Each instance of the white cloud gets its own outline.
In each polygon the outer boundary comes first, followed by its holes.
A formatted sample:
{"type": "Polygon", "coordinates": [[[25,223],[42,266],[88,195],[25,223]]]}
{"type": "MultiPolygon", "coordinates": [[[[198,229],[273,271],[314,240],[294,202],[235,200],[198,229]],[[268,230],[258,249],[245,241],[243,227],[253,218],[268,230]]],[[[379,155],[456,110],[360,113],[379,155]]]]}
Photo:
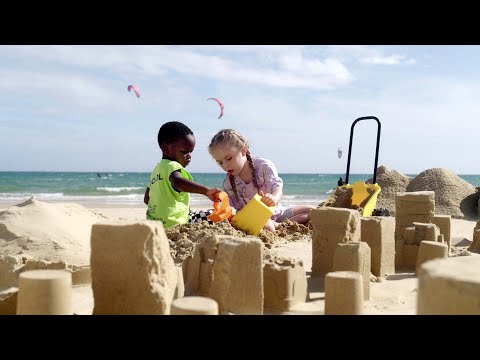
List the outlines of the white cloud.
{"type": "Polygon", "coordinates": [[[383,47],[375,46],[355,45],[351,46],[341,45],[326,47],[323,51],[330,55],[347,63],[353,61],[359,61],[365,63],[379,65],[398,65],[402,64],[411,65],[416,64],[416,60],[398,52],[402,52],[403,47],[399,46],[381,46],[383,47]]]}
{"type": "Polygon", "coordinates": [[[378,55],[376,56],[366,57],[362,59],[363,62],[371,64],[390,65],[407,64],[409,65],[417,63],[415,59],[410,59],[403,55],[398,55],[382,56],[378,55]]]}
{"type": "Polygon", "coordinates": [[[48,65],[60,65],[77,67],[100,68],[124,77],[142,76],[144,77],[165,75],[167,71],[173,71],[185,75],[192,75],[225,81],[280,87],[294,87],[312,89],[332,89],[349,83],[354,79],[348,69],[337,59],[327,59],[323,60],[306,58],[302,53],[302,47],[258,47],[252,46],[244,47],[242,52],[253,52],[256,57],[262,59],[261,66],[255,61],[239,62],[234,59],[214,54],[206,54],[202,51],[197,51],[198,47],[146,46],[34,46],[32,47],[10,47],[2,50],[1,54],[6,57],[35,60],[36,63],[43,61],[48,65]]]}
{"type": "Polygon", "coordinates": [[[308,48],[308,46],[298,45],[195,45],[191,46],[178,46],[181,48],[207,52],[212,51],[220,52],[243,53],[250,53],[275,54],[286,53],[294,51],[300,51],[304,50],[308,48]]]}
{"type": "MultiPolygon", "coordinates": [[[[22,101],[26,100],[28,96],[35,96],[36,99],[44,99],[44,103],[57,102],[59,107],[62,108],[68,103],[80,104],[82,108],[107,108],[118,102],[113,91],[108,85],[104,84],[93,76],[89,76],[58,72],[35,72],[27,70],[12,70],[0,69],[0,91],[4,96],[17,97],[17,101],[22,101]]],[[[46,105],[46,110],[49,106],[50,105],[46,105]]]]}
{"type": "Polygon", "coordinates": [[[322,76],[337,80],[338,82],[343,81],[346,83],[353,80],[353,76],[341,62],[335,59],[329,58],[325,59],[323,62],[315,59],[306,59],[299,54],[294,54],[292,55],[286,55],[281,57],[279,61],[281,66],[288,71],[307,77],[310,76],[322,76]]]}

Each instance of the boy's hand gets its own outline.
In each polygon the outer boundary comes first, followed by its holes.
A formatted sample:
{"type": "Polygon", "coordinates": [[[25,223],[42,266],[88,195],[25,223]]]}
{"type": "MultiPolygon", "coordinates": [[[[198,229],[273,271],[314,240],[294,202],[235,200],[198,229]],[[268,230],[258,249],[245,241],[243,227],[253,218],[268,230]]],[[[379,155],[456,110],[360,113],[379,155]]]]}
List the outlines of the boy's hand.
{"type": "Polygon", "coordinates": [[[268,193],[266,194],[262,191],[260,190],[258,194],[263,198],[261,200],[265,205],[270,206],[276,206],[276,202],[275,199],[272,194],[268,193]]]}
{"type": "Polygon", "coordinates": [[[205,194],[211,201],[215,202],[219,202],[220,200],[220,199],[215,197],[215,194],[222,191],[223,190],[221,190],[217,188],[211,188],[210,190],[209,188],[205,194]]]}

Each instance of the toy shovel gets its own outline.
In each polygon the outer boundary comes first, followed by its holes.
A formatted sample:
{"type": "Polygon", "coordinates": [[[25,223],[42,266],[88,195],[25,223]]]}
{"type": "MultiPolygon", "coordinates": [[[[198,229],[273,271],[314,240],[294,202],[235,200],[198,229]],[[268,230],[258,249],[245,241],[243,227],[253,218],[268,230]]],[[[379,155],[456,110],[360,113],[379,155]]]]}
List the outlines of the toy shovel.
{"type": "Polygon", "coordinates": [[[216,199],[220,200],[220,202],[214,201],[213,206],[215,211],[212,214],[208,216],[208,219],[216,223],[227,219],[228,220],[233,216],[233,212],[231,207],[229,204],[228,194],[222,191],[215,194],[216,199]]]}

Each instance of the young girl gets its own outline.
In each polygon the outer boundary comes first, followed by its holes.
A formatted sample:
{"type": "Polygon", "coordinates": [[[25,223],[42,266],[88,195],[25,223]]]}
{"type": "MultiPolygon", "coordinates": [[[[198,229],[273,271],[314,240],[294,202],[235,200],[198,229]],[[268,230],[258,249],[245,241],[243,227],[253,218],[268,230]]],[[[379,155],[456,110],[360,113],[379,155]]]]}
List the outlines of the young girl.
{"type": "Polygon", "coordinates": [[[313,206],[282,206],[279,202],[282,196],[283,181],[279,176],[275,166],[271,161],[261,158],[252,158],[248,144],[241,134],[232,129],[225,129],[220,131],[213,137],[209,146],[209,152],[223,170],[228,173],[222,186],[229,196],[230,205],[239,211],[258,193],[262,198],[262,202],[268,206],[276,206],[275,212],[263,229],[274,232],[279,223],[286,219],[303,224],[309,223],[310,217],[309,213],[313,206]]]}

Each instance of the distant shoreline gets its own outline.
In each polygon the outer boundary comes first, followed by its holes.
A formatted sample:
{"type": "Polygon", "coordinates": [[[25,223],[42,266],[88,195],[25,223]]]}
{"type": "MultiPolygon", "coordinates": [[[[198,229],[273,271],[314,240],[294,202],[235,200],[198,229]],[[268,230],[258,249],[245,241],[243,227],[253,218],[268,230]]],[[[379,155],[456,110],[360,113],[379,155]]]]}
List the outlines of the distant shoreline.
{"type": "MultiPolygon", "coordinates": [[[[63,173],[68,174],[95,174],[99,173],[100,175],[105,174],[151,174],[151,171],[37,171],[17,170],[19,171],[11,170],[0,170],[0,174],[3,173],[50,173],[59,174],[63,173]]],[[[344,172],[339,173],[335,172],[280,172],[279,175],[335,175],[344,176],[347,174],[344,172]]],[[[191,172],[191,174],[206,174],[221,175],[225,175],[225,172],[191,172]]],[[[373,174],[370,172],[368,173],[350,173],[350,175],[360,176],[363,175],[371,176],[373,174]]],[[[480,176],[480,174],[456,174],[462,176],[480,176]]],[[[417,173],[411,174],[405,173],[406,176],[417,176],[417,173]]]]}
{"type": "MultiPolygon", "coordinates": [[[[98,173],[103,176],[106,174],[145,174],[150,175],[152,171],[145,172],[125,171],[121,172],[109,171],[100,171],[102,172],[94,171],[0,171],[0,174],[13,173],[20,173],[27,174],[25,173],[48,174],[91,174],[97,176],[97,172],[98,173]]],[[[279,172],[279,176],[286,175],[317,175],[340,176],[345,177],[346,173],[345,172],[339,173],[315,172],[311,173],[285,172],[279,172]]],[[[193,175],[220,175],[225,176],[226,173],[222,172],[189,172],[193,175]]],[[[351,176],[366,176],[371,177],[373,173],[350,173],[351,176]]],[[[416,176],[419,174],[404,174],[407,176],[416,176]]],[[[465,174],[465,175],[469,176],[473,176],[471,174],[465,174]]],[[[472,174],[475,176],[480,176],[480,174],[478,175],[472,174]]],[[[464,174],[457,174],[459,176],[464,174]]]]}

